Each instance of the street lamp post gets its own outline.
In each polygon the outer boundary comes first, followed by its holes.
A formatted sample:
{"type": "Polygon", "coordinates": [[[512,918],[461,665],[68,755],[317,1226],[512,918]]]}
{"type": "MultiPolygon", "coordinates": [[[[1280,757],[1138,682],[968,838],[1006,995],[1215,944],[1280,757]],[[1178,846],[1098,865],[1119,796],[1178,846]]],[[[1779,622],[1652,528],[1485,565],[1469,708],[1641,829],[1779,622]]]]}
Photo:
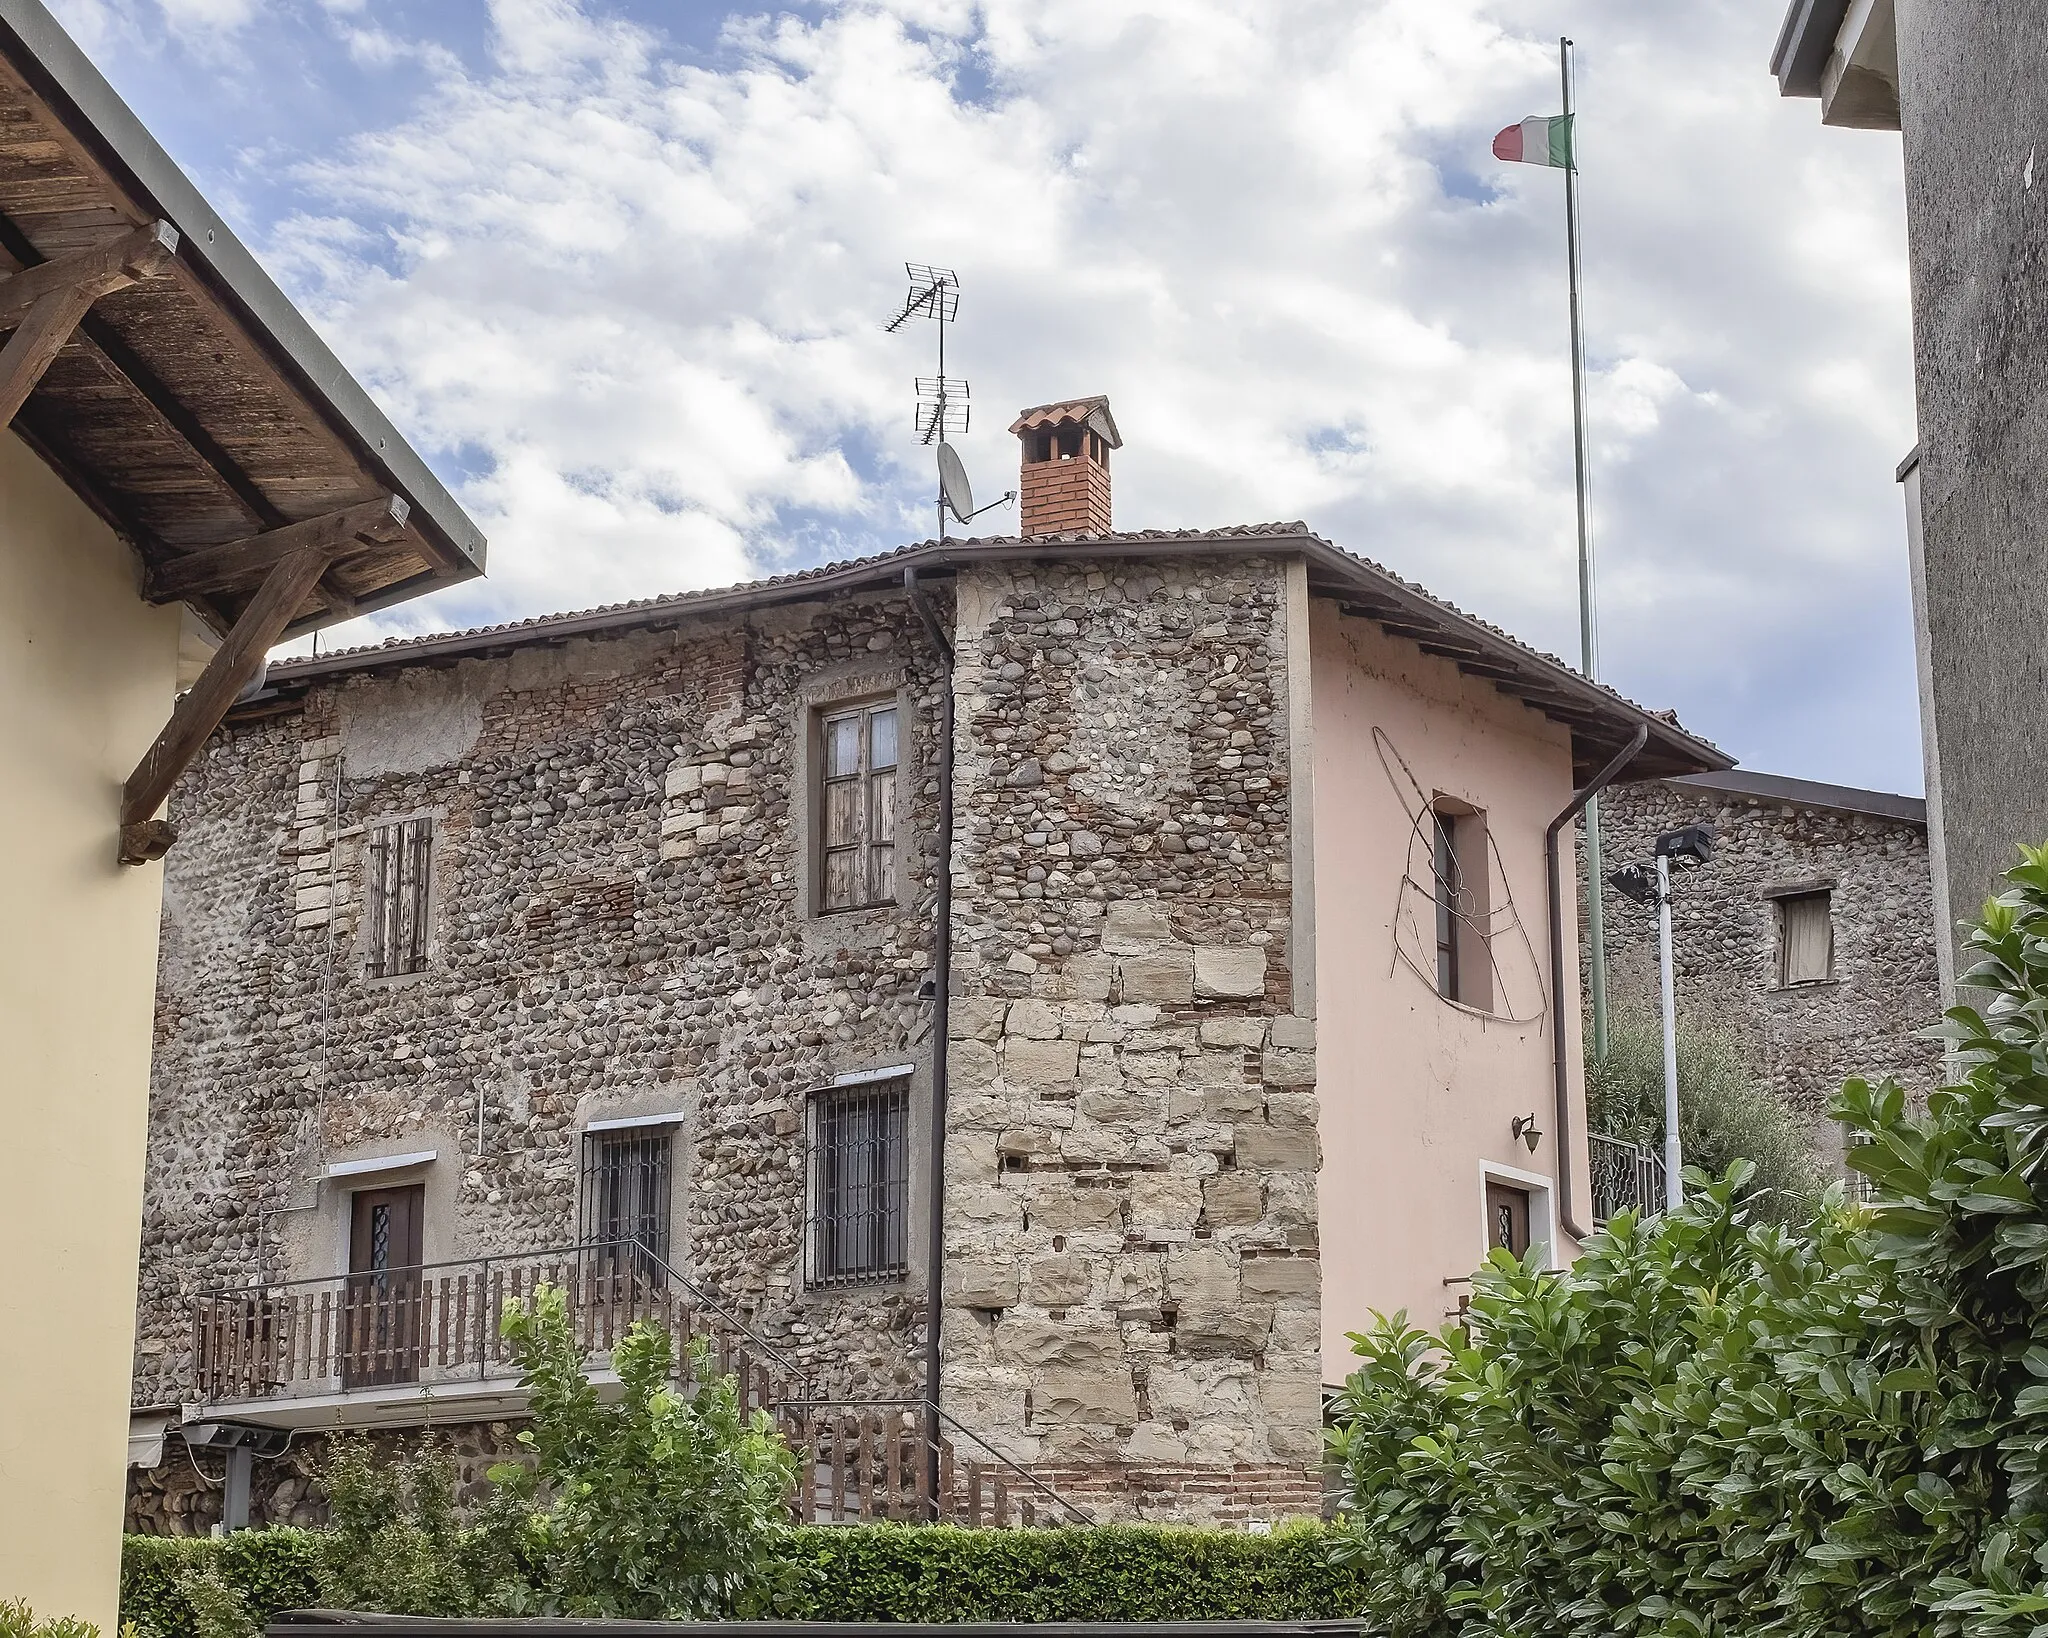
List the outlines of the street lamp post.
{"type": "Polygon", "coordinates": [[[1712,859],[1713,830],[1710,826],[1694,825],[1659,834],[1655,843],[1654,871],[1636,863],[1613,873],[1607,880],[1626,897],[1645,905],[1654,903],[1658,911],[1664,1092],[1665,1209],[1674,1210],[1682,1203],[1682,1149],[1679,1126],[1678,1083],[1675,1024],[1675,975],[1671,910],[1671,870],[1674,859],[1681,869],[1707,863],[1712,859]]]}

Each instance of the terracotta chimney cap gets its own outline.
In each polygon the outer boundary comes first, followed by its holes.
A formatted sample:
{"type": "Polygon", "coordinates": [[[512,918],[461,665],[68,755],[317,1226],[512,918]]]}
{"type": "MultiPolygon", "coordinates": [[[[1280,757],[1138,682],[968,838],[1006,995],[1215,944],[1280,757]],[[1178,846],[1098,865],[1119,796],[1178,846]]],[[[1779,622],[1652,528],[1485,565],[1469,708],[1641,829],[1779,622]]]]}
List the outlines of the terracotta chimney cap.
{"type": "Polygon", "coordinates": [[[1085,425],[1095,432],[1113,449],[1121,448],[1121,439],[1110,411],[1107,396],[1097,395],[1047,404],[1023,410],[1008,430],[1013,436],[1028,431],[1074,424],[1085,425]]]}

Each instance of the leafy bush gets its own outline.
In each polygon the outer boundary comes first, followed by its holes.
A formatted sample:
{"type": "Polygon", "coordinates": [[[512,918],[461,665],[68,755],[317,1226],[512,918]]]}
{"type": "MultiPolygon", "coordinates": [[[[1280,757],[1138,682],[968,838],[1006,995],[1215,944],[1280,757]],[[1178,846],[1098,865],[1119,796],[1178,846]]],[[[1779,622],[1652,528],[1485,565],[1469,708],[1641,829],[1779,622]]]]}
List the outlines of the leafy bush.
{"type": "Polygon", "coordinates": [[[25,1600],[0,1600],[0,1638],[99,1638],[98,1627],[77,1617],[63,1616],[39,1620],[25,1600]]]}
{"type": "Polygon", "coordinates": [[[320,1603],[328,1607],[439,1616],[469,1613],[479,1602],[468,1568],[454,1503],[455,1465],[445,1448],[428,1440],[395,1461],[378,1460],[367,1438],[338,1437],[331,1446],[320,1480],[328,1500],[329,1528],[316,1536],[320,1603]]]}
{"type": "Polygon", "coordinates": [[[319,1539],[312,1533],[288,1530],[238,1532],[220,1539],[130,1536],[123,1546],[120,1605],[124,1623],[133,1623],[146,1638],[218,1638],[219,1600],[203,1582],[229,1588],[246,1619],[258,1626],[278,1610],[321,1604],[319,1539]]]}
{"type": "MultiPolygon", "coordinates": [[[[1347,1617],[1363,1607],[1368,1582],[1358,1568],[1332,1560],[1329,1527],[1304,1522],[1261,1537],[1220,1530],[1149,1526],[1113,1526],[1003,1531],[885,1524],[796,1527],[779,1533],[773,1549],[788,1583],[775,1613],[790,1620],[925,1622],[1028,1620],[1108,1621],[1223,1619],[1294,1620],[1347,1617]]],[[[162,1633],[188,1634],[191,1626],[172,1582],[136,1573],[166,1545],[178,1548],[181,1559],[207,1559],[234,1547],[241,1559],[272,1554],[277,1562],[265,1585],[287,1587],[319,1550],[311,1533],[275,1529],[216,1540],[165,1542],[163,1538],[130,1537],[126,1547],[123,1615],[162,1633]]],[[[250,1600],[258,1619],[317,1600],[306,1592],[269,1605],[250,1600]]],[[[464,1553],[477,1551],[473,1533],[464,1553]]]]}
{"type": "Polygon", "coordinates": [[[1741,1197],[1754,1178],[1746,1161],[1715,1182],[1697,1174],[1687,1207],[1646,1225],[1620,1216],[1559,1276],[1498,1253],[1477,1279],[1469,1334],[1427,1338],[1394,1319],[1355,1339],[1363,1365],[1345,1388],[1333,1443],[1348,1467],[1351,1513],[1336,1549],[1368,1582],[1367,1613],[1389,1634],[1916,1634],[2003,1638],[2043,1632],[2048,1589],[2048,850],[2026,850],[2009,890],[1986,907],[1966,983],[1992,995],[1984,1014],[1957,1008],[1948,1019],[1969,1074],[1913,1117],[1896,1087],[1849,1082],[1834,1109],[1856,1137],[1849,1159],[1879,1190],[1867,1212],[1830,1190],[1809,1232],[1751,1221],[1741,1197]]]}
{"type": "MultiPolygon", "coordinates": [[[[536,1455],[532,1467],[504,1463],[490,1473],[501,1498],[479,1532],[495,1566],[524,1568],[541,1592],[531,1604],[515,1595],[511,1601],[536,1613],[701,1620],[764,1610],[778,1582],[772,1548],[795,1477],[796,1461],[764,1411],[743,1412],[734,1377],[710,1373],[704,1340],[693,1339],[684,1389],[672,1385],[676,1361],[667,1331],[647,1322],[636,1323],[612,1352],[623,1390],[617,1403],[605,1404],[585,1374],[562,1292],[543,1286],[531,1303],[509,1306],[504,1323],[530,1397],[533,1423],[518,1436],[536,1455]]],[[[497,1584],[509,1595],[521,1583],[507,1574],[497,1584]]]]}
{"type": "MultiPolygon", "coordinates": [[[[1790,1224],[1804,1223],[1814,1212],[1826,1181],[1805,1128],[1759,1078],[1735,1035],[1712,1024],[1680,1016],[1676,1029],[1681,1144],[1686,1164],[1720,1177],[1738,1160],[1749,1160],[1756,1169],[1746,1197],[1753,1218],[1790,1224]]],[[[1610,1014],[1607,1055],[1596,1059],[1587,1043],[1588,1114],[1593,1129],[1654,1149],[1662,1148],[1664,1115],[1664,1080],[1661,1015],[1652,1009],[1624,1006],[1610,1014]]]]}

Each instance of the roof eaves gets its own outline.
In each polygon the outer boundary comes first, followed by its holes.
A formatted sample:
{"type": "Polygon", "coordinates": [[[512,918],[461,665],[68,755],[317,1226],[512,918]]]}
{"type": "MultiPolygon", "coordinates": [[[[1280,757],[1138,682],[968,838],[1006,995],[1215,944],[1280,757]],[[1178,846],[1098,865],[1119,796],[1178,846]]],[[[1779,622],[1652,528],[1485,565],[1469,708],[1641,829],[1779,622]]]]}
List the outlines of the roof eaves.
{"type": "Polygon", "coordinates": [[[1614,722],[1622,733],[1646,723],[1662,754],[1682,765],[1705,769],[1730,768],[1733,760],[1671,719],[1647,709],[1378,565],[1328,542],[1299,521],[1208,529],[1064,534],[1030,538],[998,537],[916,543],[885,553],[737,585],[457,632],[388,641],[383,645],[279,662],[269,672],[272,685],[306,684],[346,674],[438,663],[526,646],[668,624],[678,620],[892,583],[907,569],[951,569],[974,563],[1100,555],[1135,557],[1250,551],[1300,551],[1326,575],[1342,579],[1361,597],[1398,605],[1394,611],[1471,645],[1497,664],[1488,674],[1503,691],[1545,710],[1535,694],[1552,701],[1554,717],[1565,711],[1614,722]]]}
{"type": "Polygon", "coordinates": [[[1925,799],[1736,768],[1696,775],[1674,776],[1665,782],[1684,790],[1743,798],[1769,804],[1815,808],[1893,820],[1924,828],[1927,822],[1925,799]]]}
{"type": "Polygon", "coordinates": [[[1824,73],[1849,8],[1850,0],[1791,0],[1771,60],[1771,71],[1779,82],[1781,96],[1820,98],[1824,73]]]}
{"type": "Polygon", "coordinates": [[[179,256],[235,313],[247,330],[372,471],[411,503],[414,525],[430,531],[479,574],[484,568],[487,547],[483,534],[416,453],[40,1],[0,0],[0,49],[51,107],[146,208],[175,225],[181,236],[179,256]]]}

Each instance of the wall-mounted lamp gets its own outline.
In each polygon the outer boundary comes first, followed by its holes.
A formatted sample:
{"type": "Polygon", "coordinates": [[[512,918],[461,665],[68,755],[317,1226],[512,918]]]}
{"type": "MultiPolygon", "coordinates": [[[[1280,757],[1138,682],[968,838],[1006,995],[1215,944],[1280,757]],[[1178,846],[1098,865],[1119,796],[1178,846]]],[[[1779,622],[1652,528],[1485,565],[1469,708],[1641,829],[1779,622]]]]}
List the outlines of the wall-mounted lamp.
{"type": "Polygon", "coordinates": [[[1538,1128],[1535,1115],[1517,1116],[1511,1121],[1511,1136],[1522,1140],[1532,1154],[1536,1151],[1543,1134],[1538,1128]]]}

